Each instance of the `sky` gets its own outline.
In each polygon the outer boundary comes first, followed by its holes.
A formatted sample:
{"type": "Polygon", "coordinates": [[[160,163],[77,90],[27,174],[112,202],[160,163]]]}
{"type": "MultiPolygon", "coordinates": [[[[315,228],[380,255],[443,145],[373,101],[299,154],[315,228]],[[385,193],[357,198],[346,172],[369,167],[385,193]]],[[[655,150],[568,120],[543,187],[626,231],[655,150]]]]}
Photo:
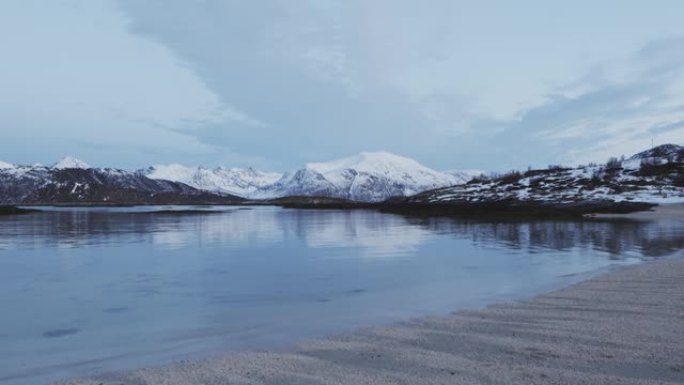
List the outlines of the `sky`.
{"type": "Polygon", "coordinates": [[[680,0],[578,0],[574,1],[522,0],[372,0],[5,0],[0,3],[0,161],[50,164],[65,155],[77,156],[92,165],[135,169],[154,164],[180,163],[188,165],[253,167],[280,171],[368,151],[387,151],[413,158],[432,168],[497,170],[604,161],[611,156],[630,155],[658,143],[684,143],[684,5],[680,0]]]}

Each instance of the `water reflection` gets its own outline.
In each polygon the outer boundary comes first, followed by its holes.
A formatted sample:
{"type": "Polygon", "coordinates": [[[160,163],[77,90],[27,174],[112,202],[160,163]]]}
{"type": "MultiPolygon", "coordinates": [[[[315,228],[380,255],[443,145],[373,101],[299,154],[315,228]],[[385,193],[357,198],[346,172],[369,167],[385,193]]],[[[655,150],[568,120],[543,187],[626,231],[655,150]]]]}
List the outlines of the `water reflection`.
{"type": "Polygon", "coordinates": [[[500,222],[434,218],[408,219],[411,224],[426,228],[433,232],[471,239],[474,243],[488,245],[494,243],[503,247],[522,250],[533,253],[546,250],[567,251],[577,248],[585,248],[608,253],[612,258],[619,259],[628,254],[635,253],[645,257],[663,257],[684,250],[684,220],[646,221],[607,219],[589,219],[577,221],[566,220],[515,221],[500,222]]]}
{"type": "Polygon", "coordinates": [[[540,250],[567,251],[576,248],[588,248],[607,253],[613,258],[621,258],[627,253],[638,253],[645,257],[660,257],[669,255],[684,248],[684,221],[639,221],[621,220],[547,221],[521,222],[513,221],[499,222],[444,218],[411,218],[368,211],[285,210],[274,208],[223,208],[222,212],[149,214],[150,207],[141,213],[128,207],[117,210],[79,209],[57,211],[26,216],[0,219],[0,249],[53,247],[70,248],[137,243],[149,243],[168,249],[179,249],[187,247],[232,247],[255,243],[275,243],[296,237],[312,248],[339,248],[357,246],[363,255],[381,257],[410,256],[420,245],[437,236],[447,236],[469,240],[476,244],[522,250],[533,253],[540,250]]]}
{"type": "Polygon", "coordinates": [[[684,220],[643,222],[594,220],[580,221],[493,222],[439,218],[419,219],[368,211],[329,211],[289,210],[269,207],[241,208],[204,208],[207,213],[168,213],[169,208],[62,209],[24,216],[0,218],[0,310],[0,385],[46,383],[57,378],[149,365],[216,352],[282,346],[298,339],[348,331],[360,326],[393,322],[427,314],[443,314],[457,309],[477,307],[498,301],[521,298],[574,282],[605,267],[672,255],[684,248],[684,220]]]}

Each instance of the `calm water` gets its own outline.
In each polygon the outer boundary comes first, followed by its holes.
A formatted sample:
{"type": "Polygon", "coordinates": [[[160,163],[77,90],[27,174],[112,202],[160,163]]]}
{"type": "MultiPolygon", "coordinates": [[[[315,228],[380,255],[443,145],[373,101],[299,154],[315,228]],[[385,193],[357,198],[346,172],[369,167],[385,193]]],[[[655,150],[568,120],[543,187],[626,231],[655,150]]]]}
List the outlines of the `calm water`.
{"type": "Polygon", "coordinates": [[[18,217],[0,217],[0,384],[34,384],[56,379],[119,369],[162,364],[174,360],[248,349],[280,349],[299,339],[349,331],[360,326],[386,324],[428,314],[446,314],[456,309],[480,307],[498,301],[523,298],[579,280],[611,266],[676,255],[684,246],[684,222],[562,221],[496,223],[445,219],[412,219],[367,211],[302,211],[266,207],[248,208],[223,208],[221,213],[148,213],[168,208],[64,209],[18,217]]]}

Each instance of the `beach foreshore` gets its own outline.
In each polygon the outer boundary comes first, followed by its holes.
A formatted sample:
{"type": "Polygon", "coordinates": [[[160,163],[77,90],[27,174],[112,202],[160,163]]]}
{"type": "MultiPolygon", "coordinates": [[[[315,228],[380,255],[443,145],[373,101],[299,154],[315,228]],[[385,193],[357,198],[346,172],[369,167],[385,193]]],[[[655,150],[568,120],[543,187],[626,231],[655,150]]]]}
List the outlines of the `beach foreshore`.
{"type": "Polygon", "coordinates": [[[588,384],[684,384],[684,261],[680,258],[650,262],[613,271],[573,286],[525,301],[491,306],[481,310],[459,312],[449,316],[416,320],[389,327],[366,329],[350,335],[304,342],[287,352],[231,354],[221,358],[180,363],[160,368],[146,369],[66,382],[71,385],[234,384],[588,384]]]}

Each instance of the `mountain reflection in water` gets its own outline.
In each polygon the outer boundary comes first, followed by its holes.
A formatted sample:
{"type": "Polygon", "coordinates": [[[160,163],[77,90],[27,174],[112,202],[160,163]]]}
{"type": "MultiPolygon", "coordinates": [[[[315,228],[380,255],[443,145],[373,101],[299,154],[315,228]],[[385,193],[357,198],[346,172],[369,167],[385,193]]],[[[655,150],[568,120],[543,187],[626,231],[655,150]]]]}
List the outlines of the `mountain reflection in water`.
{"type": "Polygon", "coordinates": [[[179,211],[156,214],[134,208],[108,209],[62,209],[34,215],[3,220],[0,224],[0,249],[40,247],[82,247],[128,243],[149,243],[168,248],[182,248],[187,246],[220,247],[252,242],[278,242],[295,237],[304,241],[311,247],[337,247],[358,246],[365,256],[407,256],[430,237],[441,235],[470,240],[475,244],[529,251],[552,250],[562,251],[577,248],[591,249],[609,253],[612,258],[621,259],[625,253],[639,254],[644,257],[664,257],[684,248],[684,221],[671,220],[659,222],[609,219],[516,221],[508,220],[499,222],[452,218],[413,218],[370,211],[304,210],[288,210],[261,207],[257,208],[229,208],[204,213],[179,211]]]}

